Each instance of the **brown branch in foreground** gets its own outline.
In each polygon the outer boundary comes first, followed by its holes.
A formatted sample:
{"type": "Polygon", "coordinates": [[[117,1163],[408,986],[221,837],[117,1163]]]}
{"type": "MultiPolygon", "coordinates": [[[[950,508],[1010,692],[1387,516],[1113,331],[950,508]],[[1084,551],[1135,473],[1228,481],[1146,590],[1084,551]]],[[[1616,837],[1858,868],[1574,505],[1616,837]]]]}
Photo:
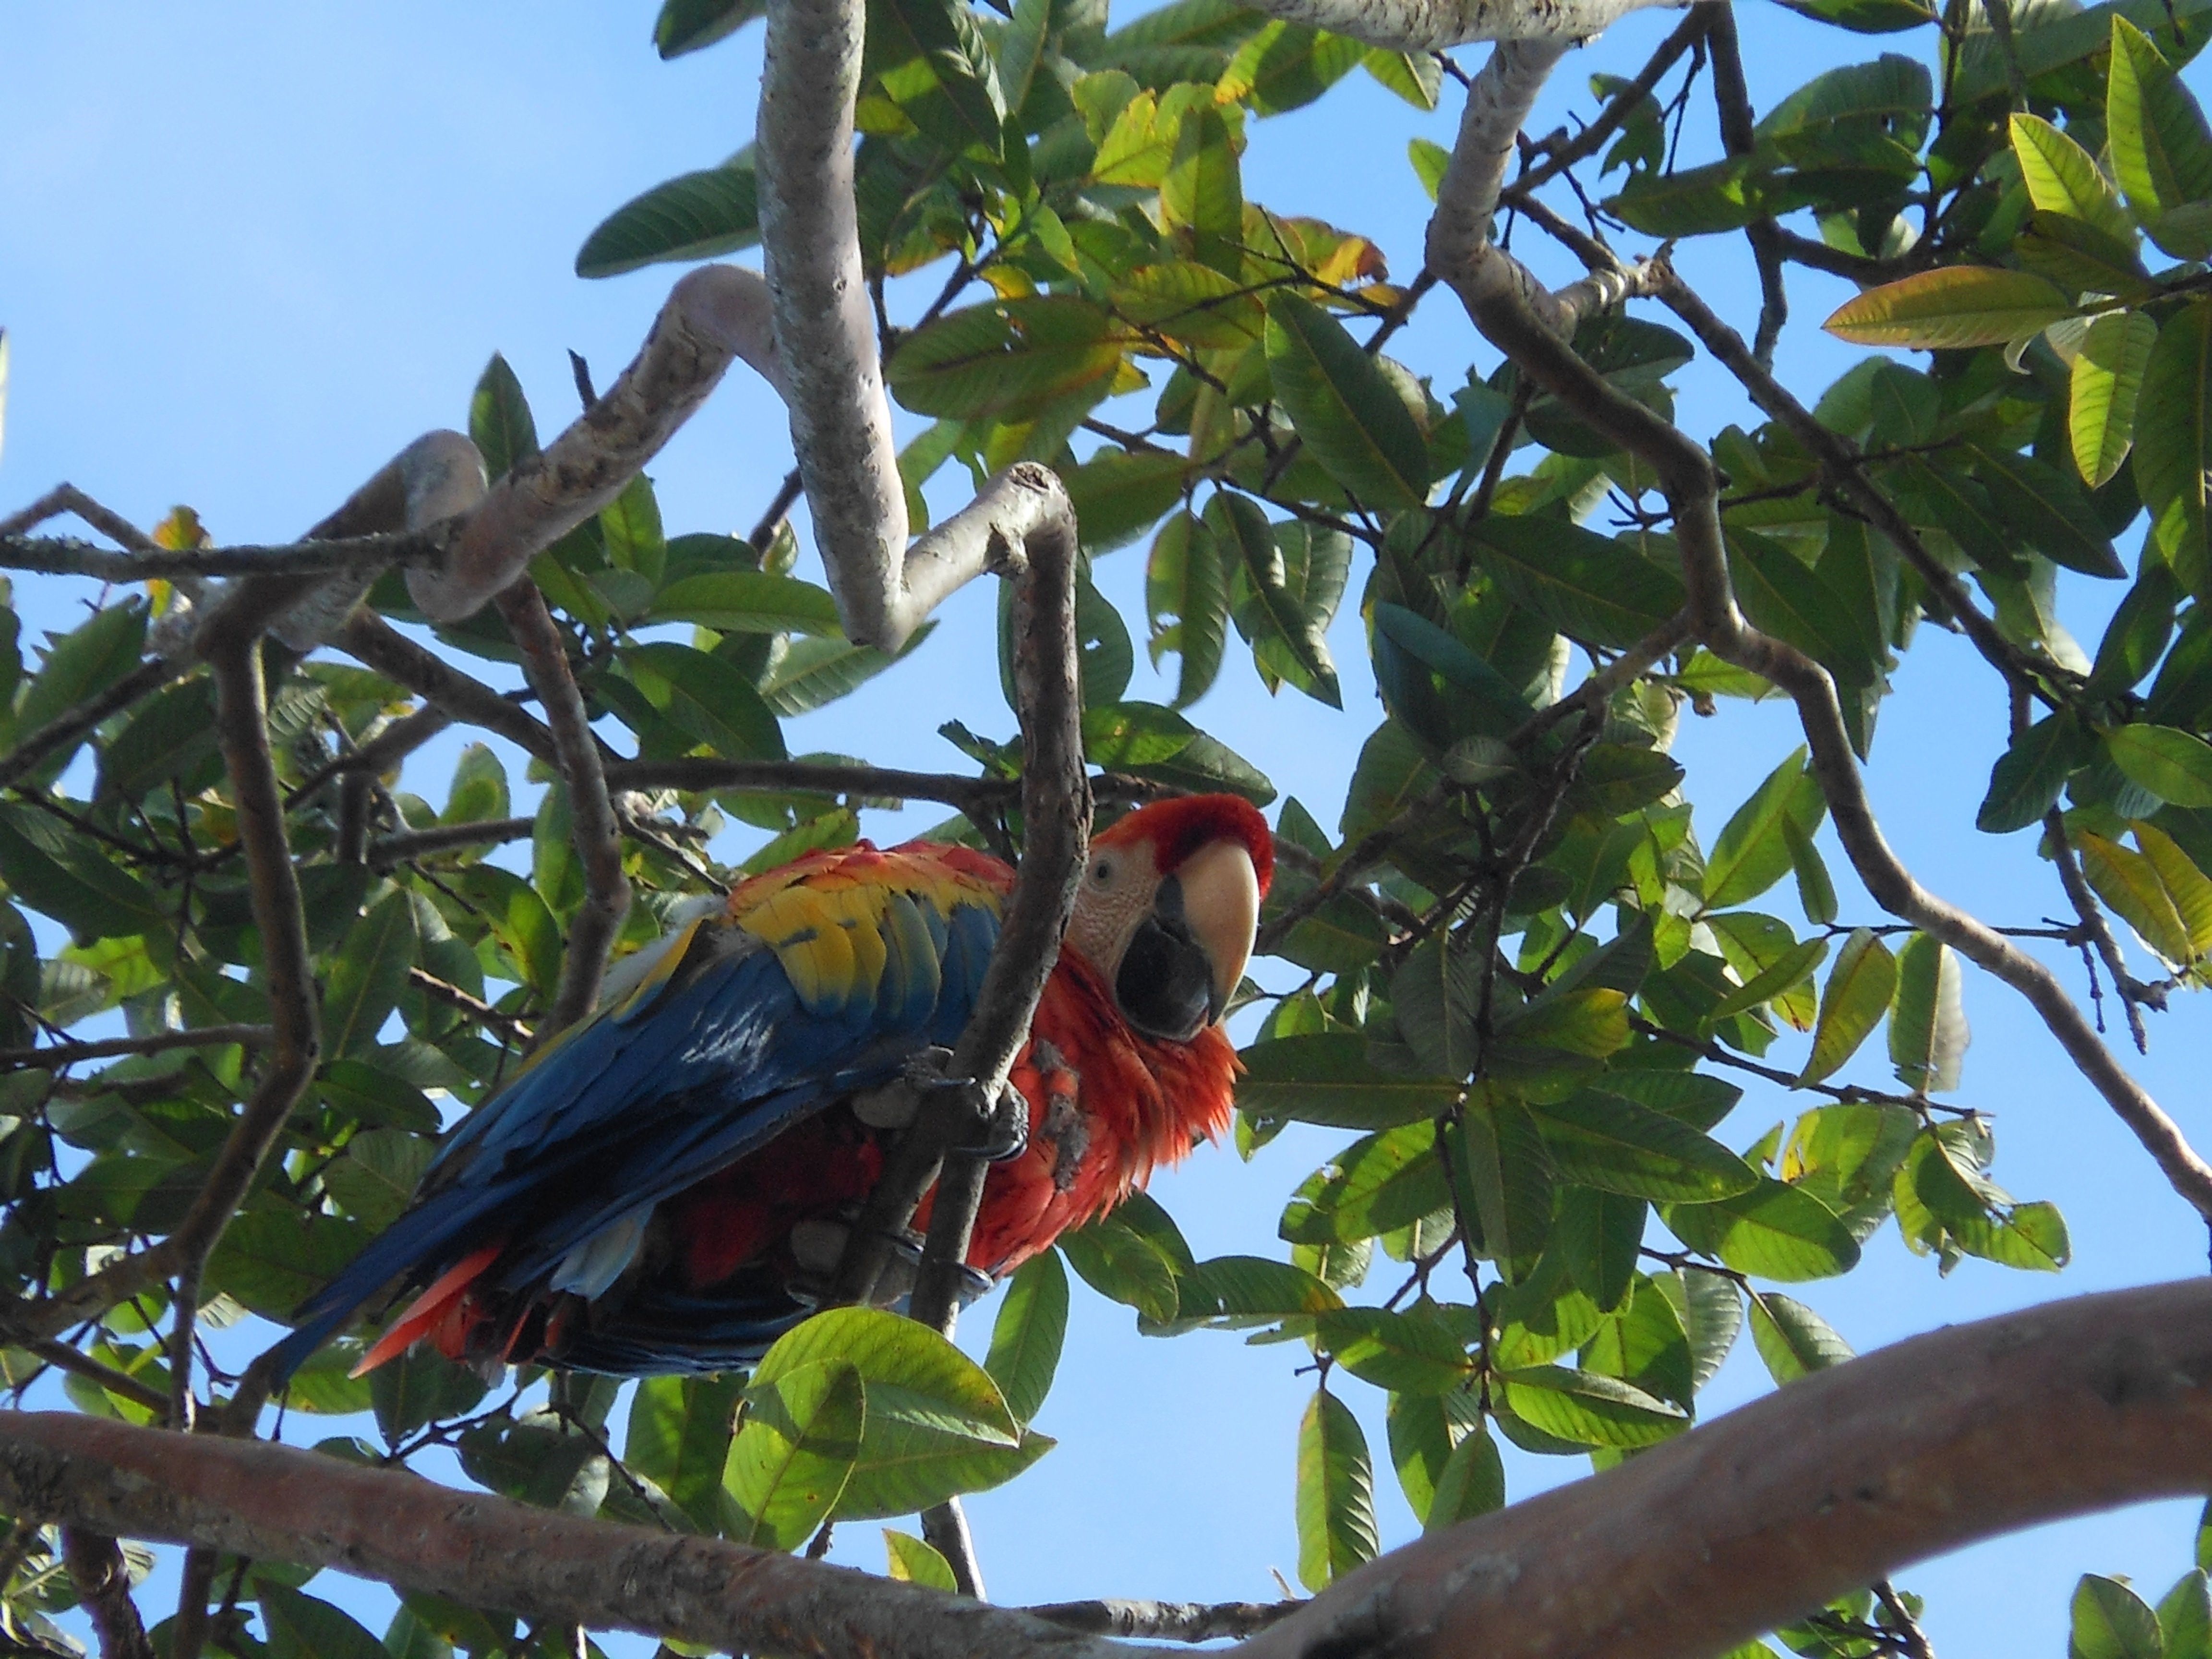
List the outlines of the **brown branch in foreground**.
{"type": "Polygon", "coordinates": [[[272,1027],[255,1024],[228,1024],[156,1033],[143,1036],[61,1042],[41,1048],[0,1050],[0,1070],[54,1069],[101,1059],[157,1054],[181,1048],[216,1047],[236,1044],[252,1048],[267,1047],[275,1038],[272,1027]]]}
{"type": "MultiPolygon", "coordinates": [[[[2212,1279],[2067,1300],[1918,1337],[1792,1383],[1607,1472],[1424,1539],[1365,1566],[1236,1650],[1247,1659],[1326,1659],[1375,1651],[1407,1659],[1480,1650],[1486,1659],[1544,1659],[1632,1650],[1639,1659],[1705,1659],[1915,1561],[2016,1528],[2118,1505],[2212,1489],[2212,1279]]],[[[341,1571],[538,1618],[647,1632],[732,1650],[921,1659],[1097,1659],[1138,1651],[1037,1618],[802,1559],[586,1520],[269,1443],[170,1434],[70,1413],[0,1413],[0,1510],[22,1516],[341,1571]]]]}
{"type": "Polygon", "coordinates": [[[114,1537],[65,1526],[62,1534],[63,1558],[70,1579],[94,1628],[102,1659],[155,1659],[155,1651],[131,1595],[127,1565],[114,1537]]]}
{"type": "Polygon", "coordinates": [[[1065,1628],[1125,1639],[1142,1638],[1194,1643],[1225,1638],[1242,1639],[1267,1628],[1304,1605],[1301,1601],[1286,1601],[1270,1603],[1234,1602],[1211,1605],[1111,1598],[1103,1600],[1038,1605],[1023,1609],[1031,1615],[1065,1628]]]}
{"type": "Polygon", "coordinates": [[[1639,1659],[1706,1659],[1905,1565],[2016,1528],[2161,1495],[2203,1492],[2212,1476],[2212,1284],[2203,1280],[2066,1301],[1914,1339],[1792,1384],[1609,1471],[1423,1540],[1355,1572],[1238,1650],[1251,1659],[1313,1659],[1368,1650],[1407,1659],[1480,1650],[1486,1659],[1562,1659],[1567,1655],[1633,1650],[1639,1659]]]}
{"type": "Polygon", "coordinates": [[[550,1036],[586,1017],[597,1003],[607,958],[628,913],[631,894],[623,867],[621,837],[589,716],[569,667],[565,641],[533,581],[524,581],[498,594],[499,607],[522,653],[524,669],[546,713],[569,805],[574,845],[585,879],[586,898],[570,924],[560,985],[552,1008],[538,1030],[550,1036]]]}
{"type": "Polygon", "coordinates": [[[905,1659],[1103,1659],[1173,1650],[1127,1647],[1009,1610],[846,1568],[714,1540],[590,1521],[472,1491],[453,1491],[400,1471],[356,1468],[291,1447],[211,1435],[182,1436],[66,1413],[0,1413],[0,1504],[13,1514],[88,1525],[137,1538],[210,1547],[252,1559],[301,1561],[538,1620],[645,1632],[727,1651],[836,1656],[871,1653],[905,1659]]]}

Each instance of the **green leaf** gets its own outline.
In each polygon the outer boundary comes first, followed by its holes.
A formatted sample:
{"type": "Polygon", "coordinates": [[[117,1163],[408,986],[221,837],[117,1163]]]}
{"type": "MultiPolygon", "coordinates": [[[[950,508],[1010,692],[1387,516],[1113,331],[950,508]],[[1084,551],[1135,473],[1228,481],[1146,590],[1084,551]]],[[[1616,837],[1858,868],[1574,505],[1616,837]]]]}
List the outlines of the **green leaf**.
{"type": "Polygon", "coordinates": [[[1107,381],[1121,362],[1122,347],[1106,313],[1089,301],[1067,295],[987,303],[947,314],[902,340],[887,364],[887,380],[902,404],[918,414],[965,420],[991,417],[1012,422],[1036,416],[1051,404],[1093,389],[1103,396],[1107,381]]]}
{"type": "Polygon", "coordinates": [[[2193,808],[2212,806],[2212,746],[2192,734],[2175,728],[2139,723],[2113,727],[2104,734],[2104,748],[2124,776],[2143,790],[2174,805],[2193,808]]]}
{"type": "Polygon", "coordinates": [[[1371,1467],[1364,1433],[1350,1409],[1324,1389],[1317,1391],[1304,1416],[1298,1434],[1295,1513],[1299,1547],[1298,1576],[1307,1589],[1316,1592],[1378,1553],[1379,1541],[1373,1505],[1371,1467]]]}
{"type": "Polygon", "coordinates": [[[1060,1358],[1068,1316],[1069,1288],[1059,1255],[1048,1249],[1024,1264],[1012,1277],[996,1318],[985,1369],[1000,1388],[1016,1421],[1027,1424],[1045,1402],[1060,1358]]]}
{"type": "Polygon", "coordinates": [[[786,1366],[767,1381],[757,1380],[745,1391],[744,1423],[731,1443],[723,1474],[722,1488],[737,1512],[727,1534],[733,1540],[773,1550],[790,1550],[806,1540],[834,1509],[860,1457],[866,1408],[861,1373],[851,1363],[826,1359],[786,1366]]]}
{"type": "Polygon", "coordinates": [[[1677,612],[1684,602],[1684,591],[1674,574],[1620,544],[1559,518],[1492,515],[1473,526],[1469,533],[1483,564],[1511,599],[1540,616],[1559,632],[1593,644],[1621,647],[1632,647],[1677,612]]]}
{"type": "Polygon", "coordinates": [[[733,759],[785,759],[787,754],[779,724],[750,681],[735,665],[721,658],[672,641],[618,647],[617,657],[627,674],[659,712],[687,735],[720,757],[733,759]]]}
{"type": "Polygon", "coordinates": [[[1559,1103],[1528,1103],[1557,1172],[1565,1179],[1606,1191],[1659,1201],[1703,1202],[1751,1189],[1759,1181],[1757,1172],[1723,1146],[1681,1122],[1619,1096],[1589,1088],[1559,1103]]]}
{"type": "Polygon", "coordinates": [[[2156,1613],[2124,1582],[2096,1575],[2083,1575],[2072,1598],[2069,1659],[2164,1659],[2165,1642],[2156,1613]]]}
{"type": "Polygon", "coordinates": [[[267,1634],[269,1659],[391,1659],[379,1638],[336,1605],[283,1586],[257,1573],[252,1592],[259,1605],[267,1634]]]}
{"type": "Polygon", "coordinates": [[[1855,344],[1929,349],[2002,344],[2029,337],[2075,310],[2067,295],[2042,277],[2020,271],[1957,265],[1917,273],[1861,294],[1832,313],[1823,325],[1828,331],[1855,344]]]}
{"type": "Polygon", "coordinates": [[[1449,1205],[1450,1192],[1437,1152],[1434,1124],[1424,1122],[1402,1126],[1357,1140],[1302,1185],[1285,1207],[1278,1231],[1289,1243],[1349,1243],[1405,1226],[1449,1205]]]}
{"type": "Polygon", "coordinates": [[[1401,1394],[1442,1395],[1461,1387],[1472,1372],[1472,1364],[1460,1340],[1434,1312],[1418,1306],[1406,1314],[1377,1308],[1346,1308],[1322,1313],[1314,1321],[1316,1340],[1343,1368],[1366,1382],[1401,1394]]]}
{"type": "Polygon", "coordinates": [[[1506,1484],[1500,1455],[1486,1427],[1478,1420],[1453,1448],[1435,1482],[1434,1492],[1423,1520],[1425,1534],[1504,1508],[1506,1484]]]}
{"type": "Polygon", "coordinates": [[[1782,827],[1797,887],[1800,902],[1807,921],[1816,927],[1826,927],[1835,921],[1838,912],[1835,891],[1826,867],[1808,831],[1785,813],[1782,827]]]}
{"type": "Polygon", "coordinates": [[[1836,1215],[1810,1194],[1777,1181],[1765,1179],[1752,1191],[1704,1206],[1674,1205],[1662,1213],[1667,1224],[1685,1244],[1738,1271],[1786,1283],[1832,1276],[1848,1271],[1859,1259],[1860,1245],[1836,1215]]]}
{"type": "Polygon", "coordinates": [[[514,962],[516,970],[532,988],[549,999],[558,985],[564,948],[561,926],[535,888],[505,868],[480,863],[460,872],[450,884],[477,905],[494,939],[514,962]]]}
{"type": "Polygon", "coordinates": [[[2198,106],[2148,35],[2124,17],[2113,16],[2106,118],[2114,172],[2137,216],[2154,240],[2178,258],[2197,259],[2212,252],[2212,226],[2197,215],[2176,220],[2177,210],[2212,199],[2212,134],[2198,106]]]}
{"type": "Polygon", "coordinates": [[[1735,1280],[1723,1274],[1692,1267],[1653,1281],[1676,1307],[1690,1345],[1692,1389],[1702,1389],[1717,1371],[1735,1345],[1743,1322],[1743,1298],[1735,1280]]]}
{"type": "Polygon", "coordinates": [[[325,1051],[340,1059],[370,1050],[377,1042],[379,1031],[397,1005],[421,951],[412,897],[404,890],[395,889],[375,904],[350,928],[331,973],[323,1004],[321,1034],[325,1051]]]}
{"type": "Polygon", "coordinates": [[[1179,123],[1174,151],[1160,186],[1160,208],[1165,223],[1194,232],[1194,249],[1201,261],[1235,275],[1240,269],[1243,204],[1237,154],[1226,122],[1211,101],[1186,107],[1179,123]]]}
{"type": "Polygon", "coordinates": [[[1816,935],[1790,947],[1765,968],[1713,1006],[1706,1018],[1716,1023],[1780,999],[1809,979],[1827,956],[1827,940],[1816,935]]]}
{"type": "Polygon", "coordinates": [[[1995,447],[1969,444],[1966,451],[1973,459],[1975,474],[2009,528],[2057,563],[2095,577],[2122,580],[2128,574],[2087,500],[2067,476],[2029,456],[2014,454],[1995,447]]]}
{"type": "Polygon", "coordinates": [[[1814,1311],[1793,1299],[1772,1291],[1753,1291],[1749,1297],[1751,1326],[1755,1346],[1777,1384],[1784,1384],[1853,1358],[1852,1350],[1814,1311]]]}
{"type": "Polygon", "coordinates": [[[756,1390],[799,1365],[841,1359],[859,1370],[865,1389],[866,1411],[859,1458],[833,1514],[836,1519],[865,1519],[913,1512],[960,1492],[987,1489],[1012,1478],[1052,1447],[1049,1437],[1022,1431],[989,1375],[932,1329],[883,1310],[847,1307],[818,1314],[780,1339],[753,1374],[756,1390]]]}
{"type": "Polygon", "coordinates": [[[2039,116],[2016,112],[2010,117],[2010,144],[2034,206],[2091,224],[2127,248],[2133,246],[2136,228],[2092,155],[2074,140],[2039,116]]]}
{"type": "Polygon", "coordinates": [[[1961,1062],[1970,1036],[1962,1003],[1962,973],[1956,957],[1942,942],[1929,935],[1915,932],[1897,953],[1894,995],[1890,1012],[1888,1037],[1891,1059],[1898,1078],[1916,1092],[1946,1092],[1959,1086],[1961,1062]]]}
{"type": "Polygon", "coordinates": [[[1180,1304],[1172,1325],[1153,1325],[1140,1321],[1139,1330],[1148,1334],[1168,1334],[1203,1326],[1224,1329],[1238,1329],[1327,1311],[1344,1305],[1334,1289],[1304,1267],[1259,1257],[1234,1255],[1210,1259],[1184,1270],[1176,1281],[1180,1304]]]}
{"type": "Polygon", "coordinates": [[[495,353],[487,363],[472,393],[469,413],[470,435],[483,459],[487,477],[495,483],[520,462],[539,453],[539,445],[533,418],[520,381],[501,354],[495,353]]]}
{"type": "Polygon", "coordinates": [[[65,925],[80,943],[131,937],[149,930],[168,931],[171,922],[157,907],[153,891],[109,859],[104,849],[88,835],[25,806],[0,805],[0,874],[20,902],[65,925]]]}
{"type": "Polygon", "coordinates": [[[1516,1416],[1547,1434],[1582,1445],[1630,1449],[1656,1444],[1688,1427],[1688,1417],[1680,1408],[1617,1378],[1547,1364],[1501,1372],[1506,1403],[1516,1416]]]}
{"type": "Polygon", "coordinates": [[[1436,1395],[1393,1393],[1389,1399],[1386,1420],[1390,1456],[1402,1490],[1417,1521],[1426,1522],[1437,1486],[1462,1430],[1444,1400],[1436,1395]]]}
{"type": "Polygon", "coordinates": [[[910,1583],[957,1595],[957,1581],[950,1563],[933,1547],[921,1539],[886,1528],[883,1533],[887,1552],[887,1576],[894,1581],[910,1583]]]}
{"type": "Polygon", "coordinates": [[[1550,1230],[1553,1219],[1554,1189],[1548,1152],[1529,1111],[1516,1101],[1495,1097],[1487,1106],[1467,1109],[1447,1138],[1453,1178],[1465,1184],[1462,1209],[1472,1212],[1479,1225],[1484,1251],[1498,1261],[1509,1283],[1517,1281],[1533,1266],[1550,1230]]]}
{"type": "Polygon", "coordinates": [[[732,1436],[732,1423],[746,1378],[736,1373],[701,1376],[658,1376],[641,1379],[631,1402],[623,1454],[626,1467],[641,1478],[654,1482],[702,1530],[720,1530],[722,1473],[732,1436]]]}
{"type": "Polygon", "coordinates": [[[1058,1245],[1079,1277],[1102,1295],[1136,1310],[1142,1321],[1162,1324],[1174,1321],[1179,1310],[1178,1267],[1153,1241],[1110,1215],[1061,1235],[1058,1245]]]}
{"type": "Polygon", "coordinates": [[[1364,1130],[1382,1129],[1427,1120],[1451,1108],[1462,1085],[1450,1080],[1413,1078],[1376,1071],[1367,1060],[1365,1037],[1355,1032],[1324,1032],[1272,1039],[1243,1050],[1237,1097],[1241,1109],[1255,1115],[1364,1130]]]}
{"type": "Polygon", "coordinates": [[[720,570],[680,577],[662,588],[654,598],[650,616],[654,622],[690,622],[725,633],[770,635],[787,632],[842,639],[835,599],[826,589],[791,577],[750,570],[720,570]]]}
{"type": "Polygon", "coordinates": [[[407,1208],[429,1163],[434,1148],[420,1136],[398,1128],[381,1128],[358,1133],[347,1144],[345,1154],[326,1165],[322,1176],[329,1193],[346,1212],[374,1227],[386,1227],[407,1208]]]}
{"type": "Polygon", "coordinates": [[[1278,641],[1311,682],[1311,696],[1333,708],[1341,708],[1338,676],[1324,637],[1326,618],[1311,614],[1289,588],[1282,550],[1263,512],[1250,498],[1233,491],[1218,491],[1208,503],[1205,518],[1226,561],[1232,551],[1242,562],[1243,575],[1257,601],[1267,631],[1261,638],[1278,641]]]}
{"type": "Polygon", "coordinates": [[[653,40],[659,57],[665,61],[703,48],[728,36],[745,23],[765,14],[763,0],[664,0],[654,26],[653,40]]]}
{"type": "Polygon", "coordinates": [[[1895,960],[1878,936],[1862,927],[1846,938],[1823,989],[1812,1049],[1799,1080],[1800,1085],[1825,1079],[1847,1060],[1887,1012],[1897,981],[1895,960]]]}
{"type": "Polygon", "coordinates": [[[575,274],[586,279],[610,276],[659,262],[706,259],[751,246],[759,240],[757,186],[749,149],[744,161],[683,174],[658,185],[616,209],[589,234],[574,259],[575,274]]]}
{"type": "MultiPolygon", "coordinates": [[[[99,610],[73,631],[50,639],[43,664],[24,692],[15,711],[15,731],[26,736],[35,733],[114,684],[138,665],[148,621],[146,608],[133,601],[99,610]]],[[[55,766],[58,755],[44,764],[55,766]]],[[[74,744],[60,754],[74,753],[74,744]]]]}
{"type": "Polygon", "coordinates": [[[2034,723],[2015,735],[1992,769],[1988,790],[1976,816],[1976,827],[1986,833],[2003,834],[2039,823],[2056,803],[2068,777],[2090,757],[2089,744],[2078,722],[2070,713],[2063,710],[2034,723]]]}
{"type": "Polygon", "coordinates": [[[2191,1568],[2175,1583],[2156,1609],[2163,1638],[2165,1659],[2204,1659],[2212,1648],[2212,1590],[2209,1590],[2207,1575],[2202,1568],[2191,1568]]]}
{"type": "Polygon", "coordinates": [[[1808,762],[1808,752],[1802,745],[1779,765],[1728,821],[1706,861],[1704,893],[1708,909],[1719,909],[1743,903],[1764,892],[1790,870],[1790,847],[1783,827],[1785,821],[1794,823],[1801,835],[1810,837],[1826,817],[1826,803],[1808,762]]]}
{"type": "Polygon", "coordinates": [[[2132,446],[2139,394],[2159,331],[2157,323],[2146,313],[2107,313],[2091,320],[2077,349],[2069,378],[2068,424],[2070,446],[2080,476],[2093,487],[2101,487],[2116,475],[2132,446]]]}
{"type": "Polygon", "coordinates": [[[2199,302],[2187,306],[2166,322],[2145,362],[2135,422],[2134,477],[2142,499],[2151,514],[2153,540],[2187,588],[2201,596],[2212,586],[2212,520],[2208,520],[2206,470],[2212,465],[2212,304],[2199,302]]]}
{"type": "Polygon", "coordinates": [[[1288,413],[1302,440],[1338,482],[1370,508],[1418,507],[1427,499],[1427,447],[1414,418],[1376,362],[1333,317],[1285,289],[1268,301],[1266,352],[1274,396],[1288,413]]]}
{"type": "Polygon", "coordinates": [[[489,1390],[477,1373],[428,1348],[417,1346],[380,1367],[370,1376],[372,1400],[380,1431],[388,1443],[394,1445],[430,1422],[458,1419],[476,1408],[489,1390]]]}

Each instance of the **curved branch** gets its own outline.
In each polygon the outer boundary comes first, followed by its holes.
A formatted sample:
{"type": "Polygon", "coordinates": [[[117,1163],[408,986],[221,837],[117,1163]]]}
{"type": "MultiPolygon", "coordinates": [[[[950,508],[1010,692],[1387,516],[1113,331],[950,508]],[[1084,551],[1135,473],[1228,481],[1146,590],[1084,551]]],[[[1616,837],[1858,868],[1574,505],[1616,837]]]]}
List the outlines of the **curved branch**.
{"type": "Polygon", "coordinates": [[[442,571],[410,570],[410,594],[434,621],[452,622],[465,617],[520,577],[532,556],[611,501],[714,390],[733,358],[741,357],[775,385],[781,380],[769,342],[766,289],[757,276],[740,267],[708,264],[676,283],[639,355],[599,401],[539,454],[520,461],[498,482],[465,523],[442,571]]]}
{"type": "Polygon", "coordinates": [[[2212,1281],[2196,1281],[2075,1299],[1921,1336],[1790,1385],[1612,1470],[1423,1540],[1360,1570],[1238,1650],[1249,1659],[1309,1659],[1364,1650],[1407,1659],[1478,1650],[1487,1659],[1564,1659],[1569,1655],[1632,1650],[1639,1659],[1705,1659],[1912,1562],[2014,1528],[2154,1498],[2203,1492],[2212,1480],[2212,1281]]]}

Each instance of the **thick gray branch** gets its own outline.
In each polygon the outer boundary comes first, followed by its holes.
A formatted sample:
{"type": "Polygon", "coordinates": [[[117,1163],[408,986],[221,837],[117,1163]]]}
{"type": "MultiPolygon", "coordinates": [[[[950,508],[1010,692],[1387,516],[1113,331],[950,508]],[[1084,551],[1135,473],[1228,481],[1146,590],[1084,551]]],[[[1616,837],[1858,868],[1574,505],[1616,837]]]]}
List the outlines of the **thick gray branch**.
{"type": "Polygon", "coordinates": [[[781,380],[770,342],[766,290],[758,276],[738,266],[709,265],[690,272],[674,286],[637,358],[580,418],[538,455],[521,461],[495,484],[468,520],[442,572],[410,571],[410,592],[426,613],[441,623],[462,619],[515,580],[536,554],[612,501],[711,392],[733,358],[741,357],[774,384],[781,380]]]}
{"type": "Polygon", "coordinates": [[[1538,40],[1571,44],[1593,37],[1626,13],[1657,4],[1681,5],[1686,0],[1258,0],[1259,9],[1273,15],[1318,27],[1376,46],[1407,51],[1431,51],[1482,41],[1538,40]]]}

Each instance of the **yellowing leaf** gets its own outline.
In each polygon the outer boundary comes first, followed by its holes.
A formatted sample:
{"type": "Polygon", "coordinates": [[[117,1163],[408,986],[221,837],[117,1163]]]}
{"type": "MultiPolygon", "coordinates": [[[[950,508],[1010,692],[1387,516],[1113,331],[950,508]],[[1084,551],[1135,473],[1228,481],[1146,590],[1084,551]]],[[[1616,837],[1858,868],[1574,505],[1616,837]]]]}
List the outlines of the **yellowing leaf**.
{"type": "Polygon", "coordinates": [[[2008,343],[2030,336],[2075,310],[2065,294],[2042,277],[2019,271],[1961,266],[1923,271],[1860,295],[1832,314],[1823,327],[1852,343],[1922,349],[1955,348],[2008,343]]]}
{"type": "Polygon", "coordinates": [[[2145,856],[2088,832],[2077,832],[2074,837],[2085,875],[2099,896],[2125,921],[2147,945],[2168,963],[2181,964],[2193,959],[2189,932],[2152,862],[2145,856]]]}

